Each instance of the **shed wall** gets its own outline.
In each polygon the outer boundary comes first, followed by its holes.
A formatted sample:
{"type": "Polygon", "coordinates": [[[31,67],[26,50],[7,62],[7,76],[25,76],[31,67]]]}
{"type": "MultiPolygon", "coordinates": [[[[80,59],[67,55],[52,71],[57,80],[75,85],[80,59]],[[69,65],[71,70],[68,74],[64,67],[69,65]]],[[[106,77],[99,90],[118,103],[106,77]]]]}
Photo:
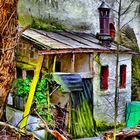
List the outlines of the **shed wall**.
{"type": "MultiPolygon", "coordinates": [[[[94,63],[93,61],[94,67],[93,88],[94,96],[94,103],[95,119],[98,120],[104,120],[108,122],[113,122],[114,108],[114,104],[115,86],[115,80],[116,60],[116,56],[113,54],[95,54],[94,59],[94,63]],[[101,66],[106,66],[104,65],[108,65],[109,69],[108,85],[108,89],[106,90],[101,90],[100,87],[100,70],[101,66]]],[[[118,120],[119,122],[124,121],[124,113],[127,101],[131,101],[131,55],[127,54],[120,54],[119,59],[119,66],[118,70],[120,71],[120,65],[126,65],[126,88],[122,89],[119,89],[119,105],[118,120]]],[[[119,82],[118,85],[119,87],[119,82]]]]}

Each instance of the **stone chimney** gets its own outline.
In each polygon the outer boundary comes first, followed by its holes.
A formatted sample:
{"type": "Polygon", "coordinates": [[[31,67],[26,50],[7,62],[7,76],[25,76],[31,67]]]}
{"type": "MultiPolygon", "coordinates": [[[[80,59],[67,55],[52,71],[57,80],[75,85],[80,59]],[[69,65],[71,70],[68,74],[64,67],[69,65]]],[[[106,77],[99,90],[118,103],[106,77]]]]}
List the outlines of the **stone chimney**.
{"type": "Polygon", "coordinates": [[[100,29],[99,38],[98,38],[101,42],[102,40],[103,45],[107,46],[108,45],[109,45],[112,40],[110,34],[110,27],[109,23],[110,13],[110,8],[105,4],[107,3],[103,2],[102,3],[98,9],[99,13],[99,17],[100,29]]]}

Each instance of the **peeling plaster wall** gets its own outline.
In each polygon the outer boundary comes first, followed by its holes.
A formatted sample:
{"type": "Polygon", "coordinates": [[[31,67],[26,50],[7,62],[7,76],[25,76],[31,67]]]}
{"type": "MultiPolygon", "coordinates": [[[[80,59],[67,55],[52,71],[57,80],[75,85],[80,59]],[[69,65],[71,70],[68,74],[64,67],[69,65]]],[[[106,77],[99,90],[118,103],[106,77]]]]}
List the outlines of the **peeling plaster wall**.
{"type": "MultiPolygon", "coordinates": [[[[101,55],[94,54],[97,56],[93,59],[95,59],[93,63],[94,63],[94,72],[93,83],[94,101],[94,111],[95,119],[100,120],[104,120],[109,122],[113,122],[114,108],[114,102],[115,84],[115,72],[116,66],[115,64],[116,58],[114,54],[99,54],[101,55]],[[102,65],[108,65],[109,67],[109,84],[108,90],[102,91],[100,89],[100,66],[102,65]]],[[[125,89],[119,89],[119,105],[118,120],[119,122],[124,121],[124,113],[126,105],[127,102],[131,101],[131,55],[125,54],[120,54],[119,59],[119,66],[123,64],[127,66],[126,87],[125,89]]]]}
{"type": "MultiPolygon", "coordinates": [[[[87,72],[91,71],[89,69],[89,54],[76,54],[75,57],[75,65],[74,63],[75,70],[74,72],[87,72]]],[[[68,73],[73,72],[72,68],[72,54],[59,54],[61,55],[57,55],[57,61],[61,62],[61,72],[66,72],[68,73]]],[[[49,56],[49,70],[52,71],[53,63],[54,56],[49,56]]]]}
{"type": "Polygon", "coordinates": [[[90,71],[89,68],[89,62],[90,64],[89,59],[89,54],[78,54],[76,55],[75,66],[75,72],[89,72],[90,71]]]}

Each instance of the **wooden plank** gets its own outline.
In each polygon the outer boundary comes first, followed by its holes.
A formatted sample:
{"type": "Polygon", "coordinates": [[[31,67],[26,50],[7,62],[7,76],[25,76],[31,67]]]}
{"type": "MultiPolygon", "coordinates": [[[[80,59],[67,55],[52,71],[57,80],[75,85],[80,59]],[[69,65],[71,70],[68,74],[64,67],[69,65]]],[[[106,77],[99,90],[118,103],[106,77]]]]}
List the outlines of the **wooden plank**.
{"type": "Polygon", "coordinates": [[[25,106],[25,110],[23,114],[23,119],[20,126],[20,129],[25,129],[27,124],[28,118],[30,111],[34,96],[36,88],[38,82],[41,69],[43,63],[44,55],[40,55],[38,61],[35,72],[32,82],[30,88],[30,90],[26,105],[25,106]]]}
{"type": "Polygon", "coordinates": [[[89,67],[90,73],[93,73],[93,54],[89,54],[89,67]]]}

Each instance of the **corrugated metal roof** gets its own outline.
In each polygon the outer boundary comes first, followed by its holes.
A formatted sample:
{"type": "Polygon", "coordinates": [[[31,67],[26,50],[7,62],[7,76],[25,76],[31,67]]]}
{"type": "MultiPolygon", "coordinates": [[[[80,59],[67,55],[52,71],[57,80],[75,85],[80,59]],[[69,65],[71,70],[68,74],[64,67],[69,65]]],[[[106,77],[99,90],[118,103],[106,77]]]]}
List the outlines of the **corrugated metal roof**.
{"type": "Polygon", "coordinates": [[[64,73],[66,74],[60,73],[56,73],[52,75],[54,76],[53,77],[57,83],[61,85],[63,93],[64,92],[72,92],[79,91],[77,92],[82,91],[83,91],[83,85],[82,80],[80,75],[75,73],[76,74],[68,74],[64,73]]]}
{"type": "Polygon", "coordinates": [[[59,42],[44,35],[32,30],[27,30],[23,32],[22,36],[36,43],[41,45],[43,49],[58,49],[59,48],[60,49],[69,48],[71,47],[67,45],[59,42]]]}
{"type": "MultiPolygon", "coordinates": [[[[99,40],[97,40],[93,34],[89,33],[82,32],[78,32],[70,31],[71,32],[66,31],[48,32],[47,32],[41,30],[32,29],[28,30],[25,30],[27,31],[23,32],[22,36],[32,41],[38,45],[40,45],[43,50],[49,50],[47,49],[56,50],[73,49],[92,49],[92,50],[115,51],[116,49],[116,45],[112,43],[110,47],[105,47],[99,44],[99,40]]],[[[131,50],[122,46],[120,46],[120,51],[131,51],[131,50]]]]}

